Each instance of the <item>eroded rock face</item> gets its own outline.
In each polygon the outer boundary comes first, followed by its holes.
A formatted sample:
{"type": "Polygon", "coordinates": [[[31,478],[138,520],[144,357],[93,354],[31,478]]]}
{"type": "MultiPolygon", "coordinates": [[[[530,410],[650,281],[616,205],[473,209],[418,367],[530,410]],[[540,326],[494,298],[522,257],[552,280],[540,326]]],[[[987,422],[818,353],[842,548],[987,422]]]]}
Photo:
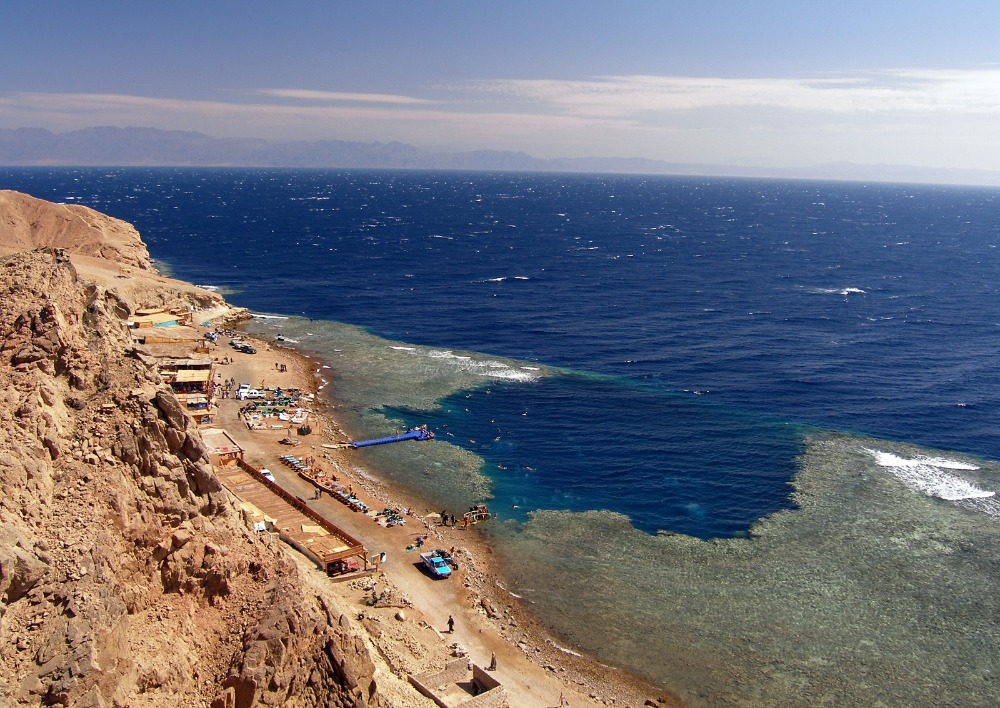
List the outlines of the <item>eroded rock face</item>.
{"type": "Polygon", "coordinates": [[[324,606],[320,612],[308,604],[294,601],[288,607],[276,609],[263,618],[254,634],[247,639],[238,671],[226,681],[226,689],[213,703],[213,708],[244,708],[255,705],[282,706],[287,704],[289,691],[294,689],[298,699],[308,705],[348,706],[358,708],[382,705],[374,679],[375,667],[362,640],[346,616],[332,617],[327,613],[332,609],[324,606]]]}
{"type": "MultiPolygon", "coordinates": [[[[0,257],[0,447],[0,667],[0,705],[147,706],[208,705],[380,705],[371,658],[341,615],[308,592],[282,548],[251,535],[240,522],[209,464],[199,432],[145,358],[136,355],[115,294],[81,281],[64,250],[48,248],[0,257]]],[[[10,216],[0,198],[0,227],[23,212],[10,216]]],[[[63,216],[45,213],[36,203],[39,224],[63,216]]],[[[138,251],[129,257],[141,268],[145,256],[138,251]]]]}

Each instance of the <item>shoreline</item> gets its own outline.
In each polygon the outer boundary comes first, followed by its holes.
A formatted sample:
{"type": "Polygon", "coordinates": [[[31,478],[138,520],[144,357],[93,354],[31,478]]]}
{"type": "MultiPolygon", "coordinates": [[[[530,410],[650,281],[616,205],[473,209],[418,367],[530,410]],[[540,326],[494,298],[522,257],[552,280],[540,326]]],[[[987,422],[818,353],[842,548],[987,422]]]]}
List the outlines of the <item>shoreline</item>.
{"type": "MultiPolygon", "coordinates": [[[[471,661],[485,666],[494,652],[501,667],[518,667],[516,673],[536,684],[554,683],[562,689],[550,699],[557,706],[559,693],[572,705],[684,705],[675,692],[568,647],[550,632],[521,600],[507,590],[489,539],[474,527],[466,532],[458,526],[443,527],[420,518],[434,511],[433,501],[383,476],[377,468],[366,464],[353,452],[325,449],[321,445],[349,439],[352,431],[343,429],[335,410],[344,403],[336,397],[336,382],[320,357],[300,344],[244,332],[243,320],[230,326],[244,339],[257,343],[256,370],[267,372],[270,358],[283,357],[290,362],[288,378],[296,378],[298,387],[316,395],[310,421],[315,431],[302,443],[345,483],[353,485],[359,498],[373,509],[409,509],[416,512],[414,525],[405,530],[350,524],[364,517],[332,507],[331,521],[355,533],[371,552],[380,552],[379,542],[386,542],[389,561],[379,573],[379,583],[386,586],[390,595],[410,601],[416,570],[394,560],[405,555],[404,537],[412,542],[419,532],[429,536],[427,543],[457,549],[460,569],[449,581],[457,592],[452,603],[442,602],[438,615],[454,614],[462,625],[475,630],[471,638],[465,631],[471,661]]],[[[273,459],[253,460],[253,455],[265,455],[284,454],[274,435],[251,442],[245,425],[236,433],[233,422],[234,398],[220,402],[217,425],[231,431],[246,448],[252,465],[259,462],[278,474],[273,459]]],[[[539,706],[535,697],[522,702],[509,690],[510,706],[539,706]]],[[[278,479],[293,488],[289,491],[305,491],[293,479],[278,479]]],[[[496,674],[505,684],[514,673],[501,669],[496,674]]]]}

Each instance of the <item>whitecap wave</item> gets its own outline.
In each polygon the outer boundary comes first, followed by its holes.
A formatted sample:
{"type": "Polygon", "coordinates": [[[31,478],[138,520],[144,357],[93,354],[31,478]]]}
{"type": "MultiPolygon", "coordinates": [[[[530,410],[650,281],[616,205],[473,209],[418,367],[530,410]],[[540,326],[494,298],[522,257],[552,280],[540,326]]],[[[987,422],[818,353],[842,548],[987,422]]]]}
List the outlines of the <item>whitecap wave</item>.
{"type": "Polygon", "coordinates": [[[436,350],[431,350],[428,355],[431,358],[448,359],[452,359],[468,361],[472,359],[470,356],[455,355],[449,350],[440,351],[436,350]]]}
{"type": "Polygon", "coordinates": [[[935,457],[921,457],[909,459],[886,452],[867,450],[876,457],[876,461],[882,466],[889,467],[910,467],[924,465],[930,465],[934,467],[959,470],[967,470],[972,471],[980,469],[977,465],[945,458],[935,457]]]}
{"type": "Polygon", "coordinates": [[[286,320],[290,318],[287,316],[272,315],[256,313],[250,313],[252,317],[256,319],[277,320],[286,320]]]}
{"type": "Polygon", "coordinates": [[[528,382],[536,380],[538,375],[522,368],[515,369],[507,363],[492,359],[477,360],[470,356],[454,354],[451,350],[432,350],[427,353],[428,358],[453,362],[458,370],[469,373],[495,379],[528,382]]]}
{"type": "Polygon", "coordinates": [[[920,457],[909,459],[890,453],[865,448],[866,452],[874,456],[877,464],[889,470],[895,477],[912,490],[948,501],[954,502],[972,499],[983,499],[995,496],[995,492],[982,489],[968,480],[944,470],[971,471],[980,469],[974,465],[945,458],[920,457]]]}
{"type": "Polygon", "coordinates": [[[538,377],[525,372],[512,369],[508,367],[501,371],[494,369],[487,372],[482,372],[482,375],[492,378],[514,381],[528,382],[536,380],[538,377]]]}
{"type": "Polygon", "coordinates": [[[401,351],[415,351],[415,347],[397,346],[390,346],[391,349],[401,351]]]}
{"type": "Polygon", "coordinates": [[[854,287],[847,287],[845,288],[812,288],[808,290],[815,294],[834,294],[847,297],[852,294],[866,294],[866,291],[860,288],[854,287]]]}

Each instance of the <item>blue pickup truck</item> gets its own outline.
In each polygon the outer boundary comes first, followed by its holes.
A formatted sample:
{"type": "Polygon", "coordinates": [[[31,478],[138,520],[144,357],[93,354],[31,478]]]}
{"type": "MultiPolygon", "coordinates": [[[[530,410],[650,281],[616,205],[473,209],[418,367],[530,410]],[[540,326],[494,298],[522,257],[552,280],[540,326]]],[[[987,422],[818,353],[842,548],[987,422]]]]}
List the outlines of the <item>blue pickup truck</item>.
{"type": "Polygon", "coordinates": [[[449,560],[441,555],[436,551],[420,554],[420,557],[424,565],[435,578],[446,578],[451,576],[451,568],[449,560]]]}

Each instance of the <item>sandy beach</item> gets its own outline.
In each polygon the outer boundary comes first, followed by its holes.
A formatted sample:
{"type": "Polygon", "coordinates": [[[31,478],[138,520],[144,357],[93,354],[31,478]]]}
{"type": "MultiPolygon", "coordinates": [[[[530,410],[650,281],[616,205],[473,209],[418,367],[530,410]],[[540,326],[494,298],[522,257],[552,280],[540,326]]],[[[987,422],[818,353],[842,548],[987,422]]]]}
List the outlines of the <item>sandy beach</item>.
{"type": "Polygon", "coordinates": [[[297,388],[317,395],[308,421],[313,431],[293,449],[279,442],[289,434],[285,427],[250,431],[239,414],[246,401],[218,396],[213,426],[225,428],[244,450],[244,459],[253,466],[269,468],[280,485],[336,525],[362,541],[371,554],[387,554],[376,575],[337,584],[297,552],[303,572],[353,606],[376,645],[387,638],[385,631],[372,632],[372,627],[393,626],[394,635],[380,653],[392,652],[391,643],[431,640],[452,655],[467,654],[470,661],[486,668],[496,656],[495,677],[504,684],[513,707],[559,706],[560,695],[567,705],[681,705],[670,693],[560,646],[534,619],[518,599],[506,591],[491,562],[491,550],[477,527],[441,526],[437,511],[389,484],[365,463],[363,450],[337,450],[324,447],[349,439],[336,420],[336,380],[318,391],[322,361],[277,342],[259,340],[241,333],[240,338],[256,346],[257,354],[236,352],[228,346],[229,337],[220,337],[213,356],[231,361],[217,367],[217,386],[229,381],[265,388],[297,388]],[[291,451],[297,456],[312,456],[370,508],[370,514],[355,511],[327,495],[314,500],[314,487],[278,459],[291,451]],[[459,567],[450,579],[436,581],[421,571],[415,544],[421,536],[425,547],[454,549],[459,567]],[[408,510],[404,524],[387,528],[379,523],[374,513],[385,509],[408,510]],[[371,605],[373,585],[381,601],[371,605]],[[454,632],[448,632],[448,617],[454,617],[454,632]],[[395,615],[402,609],[407,620],[400,622],[395,615]]]}

